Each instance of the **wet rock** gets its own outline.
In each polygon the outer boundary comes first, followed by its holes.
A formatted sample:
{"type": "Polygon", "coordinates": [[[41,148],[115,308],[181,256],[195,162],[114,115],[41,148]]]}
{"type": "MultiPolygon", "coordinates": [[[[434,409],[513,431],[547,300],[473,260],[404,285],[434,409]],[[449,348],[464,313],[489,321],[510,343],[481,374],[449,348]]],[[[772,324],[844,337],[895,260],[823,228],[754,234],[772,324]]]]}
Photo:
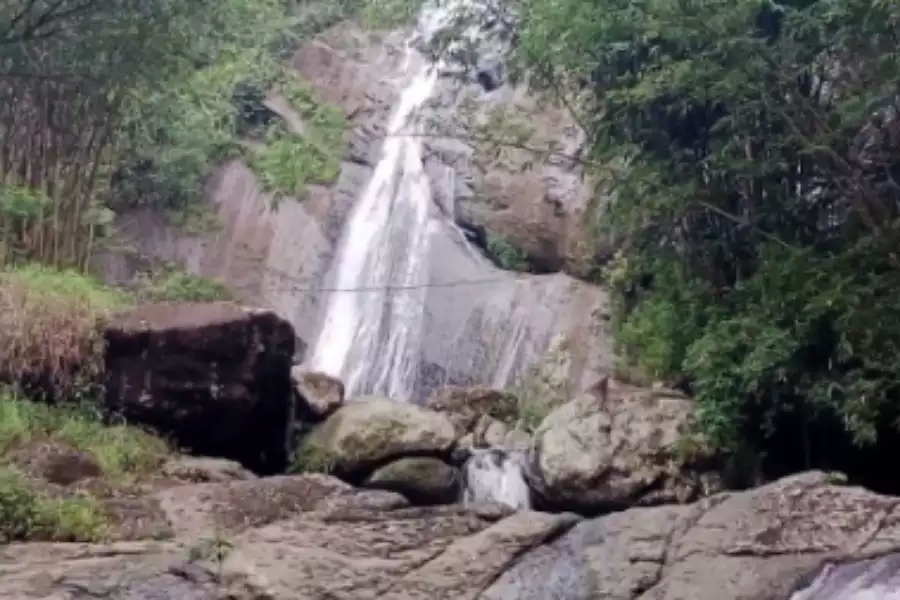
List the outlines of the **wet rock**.
{"type": "Polygon", "coordinates": [[[293,405],[290,374],[295,338],[292,325],[271,311],[246,309],[227,302],[211,303],[153,304],[142,306],[113,320],[106,328],[106,407],[132,423],[148,426],[194,453],[233,459],[254,471],[269,472],[283,470],[287,463],[287,445],[293,405]]]}
{"type": "Polygon", "coordinates": [[[401,494],[415,504],[445,504],[457,501],[459,494],[459,472],[453,467],[439,459],[427,457],[408,457],[394,461],[376,470],[365,482],[365,486],[393,491],[401,494]]]}
{"type": "Polygon", "coordinates": [[[534,434],[534,446],[529,459],[528,480],[541,504],[592,513],[621,509],[629,506],[687,502],[719,489],[720,484],[709,457],[701,453],[687,453],[680,447],[691,428],[694,407],[692,400],[677,392],[659,389],[646,389],[617,384],[604,395],[586,394],[557,408],[546,417],[534,434]]]}
{"type": "Polygon", "coordinates": [[[303,421],[305,416],[315,421],[323,420],[343,405],[345,391],[344,384],[338,379],[323,373],[308,371],[300,367],[294,367],[291,371],[292,380],[299,397],[297,409],[299,418],[303,421]]]}
{"type": "Polygon", "coordinates": [[[321,453],[328,456],[331,469],[336,473],[354,480],[366,475],[368,471],[392,459],[413,455],[425,455],[438,456],[448,455],[456,439],[456,432],[451,422],[445,415],[410,404],[396,402],[380,397],[362,397],[340,408],[323,423],[314,427],[301,446],[301,451],[321,453]]]}

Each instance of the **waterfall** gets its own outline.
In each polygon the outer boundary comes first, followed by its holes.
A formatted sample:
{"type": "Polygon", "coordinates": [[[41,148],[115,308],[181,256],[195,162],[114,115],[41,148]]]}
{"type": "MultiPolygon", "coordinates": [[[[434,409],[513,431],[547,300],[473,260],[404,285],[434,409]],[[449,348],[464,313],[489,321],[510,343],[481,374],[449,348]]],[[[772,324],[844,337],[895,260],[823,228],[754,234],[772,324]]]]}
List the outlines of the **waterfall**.
{"type": "Polygon", "coordinates": [[[336,261],[335,290],[327,305],[325,317],[310,362],[311,368],[342,378],[350,396],[366,393],[382,394],[399,401],[409,401],[417,374],[428,270],[429,221],[433,198],[430,181],[424,170],[422,135],[425,130],[419,118],[422,107],[434,91],[439,72],[439,65],[423,64],[412,44],[417,37],[427,38],[445,24],[450,12],[431,8],[422,12],[416,37],[406,43],[406,66],[407,84],[390,119],[380,157],[372,177],[353,211],[345,228],[336,261]]]}
{"type": "MultiPolygon", "coordinates": [[[[584,329],[585,318],[606,303],[605,291],[592,287],[589,311],[576,313],[569,309],[577,285],[564,273],[536,276],[515,274],[499,269],[471,243],[456,223],[455,200],[479,193],[470,173],[477,169],[474,146],[435,131],[436,122],[453,121],[465,95],[487,93],[461,73],[454,73],[453,62],[493,34],[475,17],[466,31],[453,33],[457,41],[442,52],[449,59],[432,64],[417,50],[442,39],[441,30],[456,26],[461,13],[470,15],[478,0],[451,0],[423,8],[415,31],[405,44],[405,60],[398,78],[397,99],[386,122],[385,137],[372,173],[344,223],[335,255],[316,275],[316,285],[331,290],[320,312],[318,302],[301,316],[311,341],[304,366],[342,379],[349,398],[372,394],[403,402],[423,400],[436,388],[447,383],[509,386],[545,355],[551,340],[584,329]]],[[[578,349],[594,360],[584,371],[612,361],[604,335],[592,334],[578,349]]],[[[497,96],[484,101],[485,110],[509,98],[497,96]]],[[[550,170],[549,178],[578,177],[550,170]]]]}
{"type": "Polygon", "coordinates": [[[517,453],[491,448],[492,449],[473,450],[472,455],[464,466],[464,480],[463,503],[468,504],[484,502],[497,502],[509,505],[514,508],[526,510],[530,508],[530,493],[523,474],[522,457],[517,453]]]}

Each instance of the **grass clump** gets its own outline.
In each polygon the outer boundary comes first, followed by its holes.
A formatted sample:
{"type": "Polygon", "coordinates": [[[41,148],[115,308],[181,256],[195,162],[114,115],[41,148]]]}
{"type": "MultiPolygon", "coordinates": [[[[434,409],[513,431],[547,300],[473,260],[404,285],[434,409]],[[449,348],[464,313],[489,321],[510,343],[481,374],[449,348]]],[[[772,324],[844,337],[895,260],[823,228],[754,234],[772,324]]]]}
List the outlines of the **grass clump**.
{"type": "Polygon", "coordinates": [[[61,407],[32,402],[22,398],[9,390],[1,390],[0,395],[0,457],[5,458],[30,442],[42,440],[59,441],[94,458],[100,466],[106,476],[115,480],[150,472],[161,464],[169,453],[168,445],[161,439],[139,429],[128,425],[105,425],[97,414],[85,407],[61,407]]]}
{"type": "Polygon", "coordinates": [[[53,498],[41,492],[26,477],[16,470],[8,467],[0,467],[0,544],[18,541],[37,541],[95,542],[104,538],[107,532],[107,521],[100,505],[94,499],[83,496],[68,498],[53,498]]]}
{"type": "Polygon", "coordinates": [[[311,87],[302,81],[287,74],[280,83],[279,90],[303,120],[304,128],[302,132],[289,131],[284,123],[277,123],[268,129],[261,148],[248,157],[249,164],[259,178],[263,188],[277,196],[303,197],[306,185],[316,183],[329,183],[336,180],[340,172],[340,161],[344,148],[343,136],[347,128],[347,121],[341,109],[316,99],[311,87]]]}
{"type": "Polygon", "coordinates": [[[337,457],[329,450],[317,444],[311,442],[307,440],[301,443],[294,453],[292,457],[290,468],[290,472],[295,474],[312,473],[318,473],[327,474],[332,472],[337,462],[337,457]]]}
{"type": "Polygon", "coordinates": [[[221,281],[191,274],[180,268],[174,267],[167,267],[161,273],[147,277],[139,284],[138,295],[141,300],[171,302],[206,302],[224,300],[237,300],[236,294],[225,284],[221,281]]]}
{"type": "Polygon", "coordinates": [[[33,396],[48,395],[71,398],[81,396],[94,385],[103,367],[103,343],[101,323],[111,312],[128,305],[129,297],[75,271],[62,271],[31,264],[18,267],[10,267],[0,271],[0,377],[7,383],[19,387],[33,396]]]}

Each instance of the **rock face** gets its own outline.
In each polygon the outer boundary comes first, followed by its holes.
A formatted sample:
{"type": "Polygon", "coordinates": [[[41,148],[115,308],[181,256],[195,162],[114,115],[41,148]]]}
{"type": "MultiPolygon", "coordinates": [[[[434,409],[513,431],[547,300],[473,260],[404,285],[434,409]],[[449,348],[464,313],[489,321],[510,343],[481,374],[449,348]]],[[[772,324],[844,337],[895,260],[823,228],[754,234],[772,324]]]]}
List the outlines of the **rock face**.
{"type": "Polygon", "coordinates": [[[540,505],[573,509],[588,513],[619,510],[628,506],[686,502],[717,490],[718,482],[704,456],[683,453],[679,446],[690,428],[694,402],[677,392],[636,388],[619,384],[604,397],[588,393],[557,408],[546,417],[534,434],[534,443],[529,460],[528,478],[540,505]]]}
{"type": "Polygon", "coordinates": [[[351,480],[357,480],[392,459],[410,456],[449,456],[456,439],[456,433],[452,423],[444,415],[413,405],[401,403],[378,397],[364,397],[342,407],[323,423],[315,427],[302,443],[300,451],[326,458],[331,471],[351,480]]]}
{"type": "Polygon", "coordinates": [[[183,486],[164,493],[161,501],[179,537],[171,541],[137,541],[100,545],[72,544],[19,544],[5,547],[0,555],[0,598],[12,600],[103,597],[112,600],[255,600],[342,599],[475,600],[520,554],[566,531],[574,522],[573,517],[526,512],[513,514],[491,505],[469,509],[458,507],[408,508],[393,494],[358,491],[324,476],[275,477],[261,481],[183,486]]]}
{"type": "MultiPolygon", "coordinates": [[[[900,501],[855,488],[831,486],[824,473],[807,473],[778,481],[752,491],[717,495],[691,505],[633,509],[583,522],[556,542],[528,553],[481,596],[486,600],[542,600],[552,598],[567,600],[766,600],[790,598],[792,593],[808,585],[824,565],[896,553],[900,548],[900,501]]],[[[810,598],[855,598],[846,578],[819,588],[813,596],[797,596],[795,600],[810,598]]],[[[891,580],[892,571],[884,570],[859,578],[869,586],[891,580]]],[[[859,573],[866,565],[844,569],[859,573]]],[[[887,589],[896,594],[897,583],[887,589]]]]}
{"type": "MultiPolygon", "coordinates": [[[[567,232],[578,210],[580,182],[577,171],[567,164],[543,164],[522,174],[523,155],[484,162],[484,152],[460,140],[429,142],[423,157],[434,201],[429,208],[430,250],[420,258],[428,271],[426,278],[439,286],[421,291],[422,342],[416,356],[405,357],[418,371],[415,401],[424,401],[434,389],[448,383],[506,386],[544,357],[552,341],[560,335],[570,340],[574,355],[569,376],[577,387],[613,365],[612,347],[602,318],[609,311],[606,291],[560,273],[523,278],[495,267],[479,247],[487,245],[487,233],[525,249],[526,258],[538,272],[557,271],[572,237],[567,232]],[[459,224],[481,241],[473,245],[460,230],[459,224]],[[460,281],[484,282],[455,286],[460,281]]],[[[399,94],[398,76],[405,61],[404,42],[408,30],[375,35],[346,20],[300,45],[290,64],[322,100],[343,108],[349,124],[340,176],[331,186],[310,185],[302,201],[289,198],[274,203],[247,165],[237,160],[216,167],[210,175],[207,190],[210,212],[215,213],[216,227],[179,229],[146,207],[123,212],[115,226],[122,240],[114,246],[134,248],[134,255],[112,250],[97,257],[108,281],[124,283],[150,258],[180,263],[192,274],[220,278],[238,291],[244,301],[272,308],[293,323],[298,336],[311,346],[304,356],[314,356],[324,308],[329,303],[338,246],[351,209],[371,178],[389,116],[399,94]]],[[[561,134],[567,148],[575,139],[560,115],[532,104],[524,114],[539,125],[545,139],[561,134]]],[[[485,116],[493,106],[525,107],[507,84],[486,93],[475,77],[469,86],[485,116]]],[[[457,80],[442,79],[433,109],[436,120],[448,118],[460,101],[457,80]]],[[[502,76],[493,59],[487,56],[478,70],[493,89],[502,76]]],[[[453,127],[463,126],[454,119],[445,121],[453,127]]]]}
{"type": "Polygon", "coordinates": [[[233,459],[256,471],[273,472],[284,469],[287,461],[289,427],[293,417],[290,371],[295,335],[290,324],[272,312],[246,309],[230,303],[146,305],[113,320],[106,329],[106,406],[130,422],[150,426],[182,447],[196,453],[233,459]]]}
{"type": "Polygon", "coordinates": [[[824,473],[804,473],[746,492],[720,494],[689,505],[638,508],[579,522],[575,516],[524,511],[514,513],[495,504],[412,508],[397,494],[356,489],[329,476],[313,475],[241,479],[175,486],[150,494],[175,535],[172,539],[123,541],[103,544],[49,543],[13,544],[0,548],[0,600],[88,599],[131,600],[331,600],[551,600],[845,600],[864,597],[881,598],[897,591],[896,568],[900,554],[900,499],[880,496],[860,489],[830,485],[824,473]]]}

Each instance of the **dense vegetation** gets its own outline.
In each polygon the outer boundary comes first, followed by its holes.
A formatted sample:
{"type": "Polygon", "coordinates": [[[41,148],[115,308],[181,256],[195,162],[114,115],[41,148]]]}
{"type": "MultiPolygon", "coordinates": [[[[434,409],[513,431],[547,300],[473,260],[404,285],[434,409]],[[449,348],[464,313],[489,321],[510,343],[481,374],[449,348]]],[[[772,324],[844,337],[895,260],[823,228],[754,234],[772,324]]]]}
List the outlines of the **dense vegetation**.
{"type": "Polygon", "coordinates": [[[278,0],[175,1],[163,0],[11,0],[0,7],[0,202],[1,262],[35,260],[47,264],[85,268],[95,243],[108,231],[116,210],[126,204],[149,203],[164,208],[183,208],[199,196],[202,180],[214,163],[239,154],[249,154],[271,190],[295,195],[306,181],[334,177],[335,137],[342,132],[342,119],[309,100],[296,110],[312,124],[304,134],[289,131],[262,103],[266,93],[277,86],[297,87],[296,76],[284,69],[281,61],[300,36],[317,32],[350,6],[334,2],[311,19],[307,3],[278,0]],[[268,139],[269,144],[247,144],[253,137],[268,139]],[[284,166],[284,160],[297,161],[295,170],[284,166]]]}
{"type": "Polygon", "coordinates": [[[655,377],[681,382],[697,397],[701,430],[707,442],[736,456],[773,457],[766,467],[786,470],[814,465],[844,467],[849,448],[872,448],[896,439],[900,413],[900,244],[900,4],[889,0],[607,0],[524,0],[516,5],[520,22],[514,59],[531,84],[565,103],[590,137],[585,160],[606,187],[595,200],[597,248],[612,245],[619,250],[605,271],[619,298],[618,337],[627,360],[655,377]]]}
{"type": "Polygon", "coordinates": [[[234,297],[222,284],[192,276],[172,265],[157,266],[127,289],[111,290],[86,274],[93,251],[111,231],[116,212],[133,204],[151,205],[179,222],[196,215],[203,178],[217,162],[242,154],[272,192],[297,195],[308,181],[334,177],[344,125],[342,114],[318,101],[282,62],[301,37],[316,33],[352,8],[352,3],[330,2],[311,11],[313,3],[275,0],[9,0],[0,3],[0,544],[19,539],[94,540],[108,533],[108,513],[96,494],[57,485],[40,470],[45,466],[83,454],[72,466],[93,464],[104,485],[119,487],[156,469],[169,452],[164,442],[132,427],[110,424],[98,411],[103,364],[102,324],[109,314],[139,300],[209,300],[234,297]],[[271,90],[280,91],[307,127],[293,132],[262,101],[271,90]]]}

